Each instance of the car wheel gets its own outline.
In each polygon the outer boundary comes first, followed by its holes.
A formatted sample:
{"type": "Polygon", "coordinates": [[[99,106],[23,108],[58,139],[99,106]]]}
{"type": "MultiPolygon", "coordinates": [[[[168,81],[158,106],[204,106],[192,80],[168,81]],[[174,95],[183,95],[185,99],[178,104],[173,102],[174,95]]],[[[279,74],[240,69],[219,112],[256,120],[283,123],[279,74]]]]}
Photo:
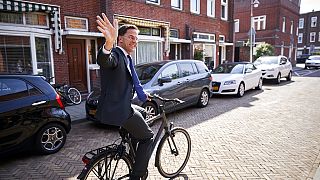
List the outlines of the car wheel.
{"type": "Polygon", "coordinates": [[[280,84],[281,80],[281,75],[282,74],[278,73],[277,78],[275,80],[276,84],[280,84]]]}
{"type": "Polygon", "coordinates": [[[290,71],[286,79],[287,81],[291,81],[292,77],[292,72],[290,71]]]}
{"type": "Polygon", "coordinates": [[[57,152],[64,146],[66,139],[66,133],[65,129],[61,125],[54,123],[50,123],[41,128],[41,130],[37,133],[36,140],[36,148],[40,154],[52,154],[57,152]]]}
{"type": "Polygon", "coordinates": [[[244,94],[245,90],[245,86],[243,82],[241,82],[238,88],[238,91],[237,95],[238,97],[242,97],[244,94]]]}
{"type": "Polygon", "coordinates": [[[258,86],[254,89],[261,90],[262,88],[263,82],[262,78],[260,78],[258,84],[258,86]]]}
{"type": "Polygon", "coordinates": [[[202,89],[202,92],[201,90],[200,96],[198,100],[197,106],[201,108],[206,107],[208,105],[209,101],[209,91],[206,89],[202,89]]]}
{"type": "Polygon", "coordinates": [[[157,115],[158,115],[158,111],[157,107],[154,103],[150,102],[146,102],[144,105],[144,107],[146,111],[146,120],[147,120],[157,115]]]}

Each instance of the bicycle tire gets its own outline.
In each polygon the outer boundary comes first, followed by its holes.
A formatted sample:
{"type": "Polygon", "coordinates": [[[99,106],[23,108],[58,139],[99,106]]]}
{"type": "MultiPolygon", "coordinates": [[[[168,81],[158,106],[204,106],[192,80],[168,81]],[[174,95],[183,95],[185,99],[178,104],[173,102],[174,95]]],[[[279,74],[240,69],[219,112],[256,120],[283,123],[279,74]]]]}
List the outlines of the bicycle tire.
{"type": "Polygon", "coordinates": [[[191,151],[191,140],[190,136],[186,130],[178,127],[171,130],[171,135],[167,134],[164,135],[161,140],[158,146],[156,154],[156,165],[158,170],[161,175],[167,178],[172,178],[178,175],[185,167],[189,159],[191,151]],[[174,147],[173,143],[175,143],[178,150],[178,154],[174,154],[173,150],[175,150],[174,147]]]}
{"type": "Polygon", "coordinates": [[[74,104],[77,105],[81,103],[81,94],[77,89],[72,87],[73,88],[69,88],[67,93],[68,95],[69,100],[74,104]]]}
{"type": "Polygon", "coordinates": [[[82,180],[93,179],[105,180],[122,179],[129,179],[129,176],[132,171],[133,163],[128,154],[126,153],[119,157],[119,153],[115,150],[110,150],[112,151],[106,151],[100,154],[99,154],[95,157],[93,157],[89,164],[86,167],[86,171],[81,173],[83,173],[80,179],[82,180]]]}

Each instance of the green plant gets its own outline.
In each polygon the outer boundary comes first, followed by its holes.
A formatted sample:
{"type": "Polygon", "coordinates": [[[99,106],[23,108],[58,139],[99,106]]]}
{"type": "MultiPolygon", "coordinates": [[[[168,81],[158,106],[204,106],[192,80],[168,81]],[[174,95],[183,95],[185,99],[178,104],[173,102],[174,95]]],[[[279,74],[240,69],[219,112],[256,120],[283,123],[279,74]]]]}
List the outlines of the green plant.
{"type": "Polygon", "coordinates": [[[203,53],[203,50],[199,49],[195,49],[194,52],[194,59],[199,60],[203,60],[203,55],[204,57],[203,53]]]}
{"type": "Polygon", "coordinates": [[[259,44],[256,49],[256,53],[255,58],[259,58],[261,56],[273,56],[274,54],[274,47],[271,45],[267,43],[261,43],[263,44],[259,44]]]}

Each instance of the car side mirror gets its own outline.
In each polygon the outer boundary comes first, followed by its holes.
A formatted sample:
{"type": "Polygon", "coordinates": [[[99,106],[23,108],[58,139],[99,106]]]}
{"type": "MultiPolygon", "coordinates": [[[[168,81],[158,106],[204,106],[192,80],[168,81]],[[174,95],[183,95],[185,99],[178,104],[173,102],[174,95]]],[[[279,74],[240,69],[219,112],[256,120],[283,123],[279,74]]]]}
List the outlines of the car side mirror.
{"type": "Polygon", "coordinates": [[[172,82],[172,81],[171,77],[161,77],[163,78],[159,78],[158,81],[159,84],[162,85],[165,83],[172,82]]]}

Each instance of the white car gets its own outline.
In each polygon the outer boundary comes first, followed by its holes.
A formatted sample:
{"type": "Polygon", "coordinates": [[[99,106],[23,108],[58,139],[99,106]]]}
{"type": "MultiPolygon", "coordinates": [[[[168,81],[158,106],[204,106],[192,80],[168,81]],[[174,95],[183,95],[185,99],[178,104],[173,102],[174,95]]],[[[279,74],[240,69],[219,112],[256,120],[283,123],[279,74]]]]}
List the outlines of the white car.
{"type": "Polygon", "coordinates": [[[222,64],[215,68],[211,73],[212,79],[211,86],[211,90],[212,94],[235,94],[239,97],[243,96],[246,90],[255,88],[261,90],[262,88],[262,74],[261,70],[255,67],[253,63],[230,63],[222,64]]]}
{"type": "Polygon", "coordinates": [[[280,82],[282,80],[280,79],[285,77],[288,80],[286,81],[291,81],[292,77],[292,66],[290,61],[284,56],[261,56],[263,57],[259,57],[254,63],[254,65],[258,68],[262,70],[263,78],[266,79],[273,79],[278,85],[280,82]]]}
{"type": "Polygon", "coordinates": [[[305,62],[305,69],[308,69],[312,67],[316,68],[320,68],[320,55],[312,55],[314,56],[309,56],[309,57],[305,62]]]}

